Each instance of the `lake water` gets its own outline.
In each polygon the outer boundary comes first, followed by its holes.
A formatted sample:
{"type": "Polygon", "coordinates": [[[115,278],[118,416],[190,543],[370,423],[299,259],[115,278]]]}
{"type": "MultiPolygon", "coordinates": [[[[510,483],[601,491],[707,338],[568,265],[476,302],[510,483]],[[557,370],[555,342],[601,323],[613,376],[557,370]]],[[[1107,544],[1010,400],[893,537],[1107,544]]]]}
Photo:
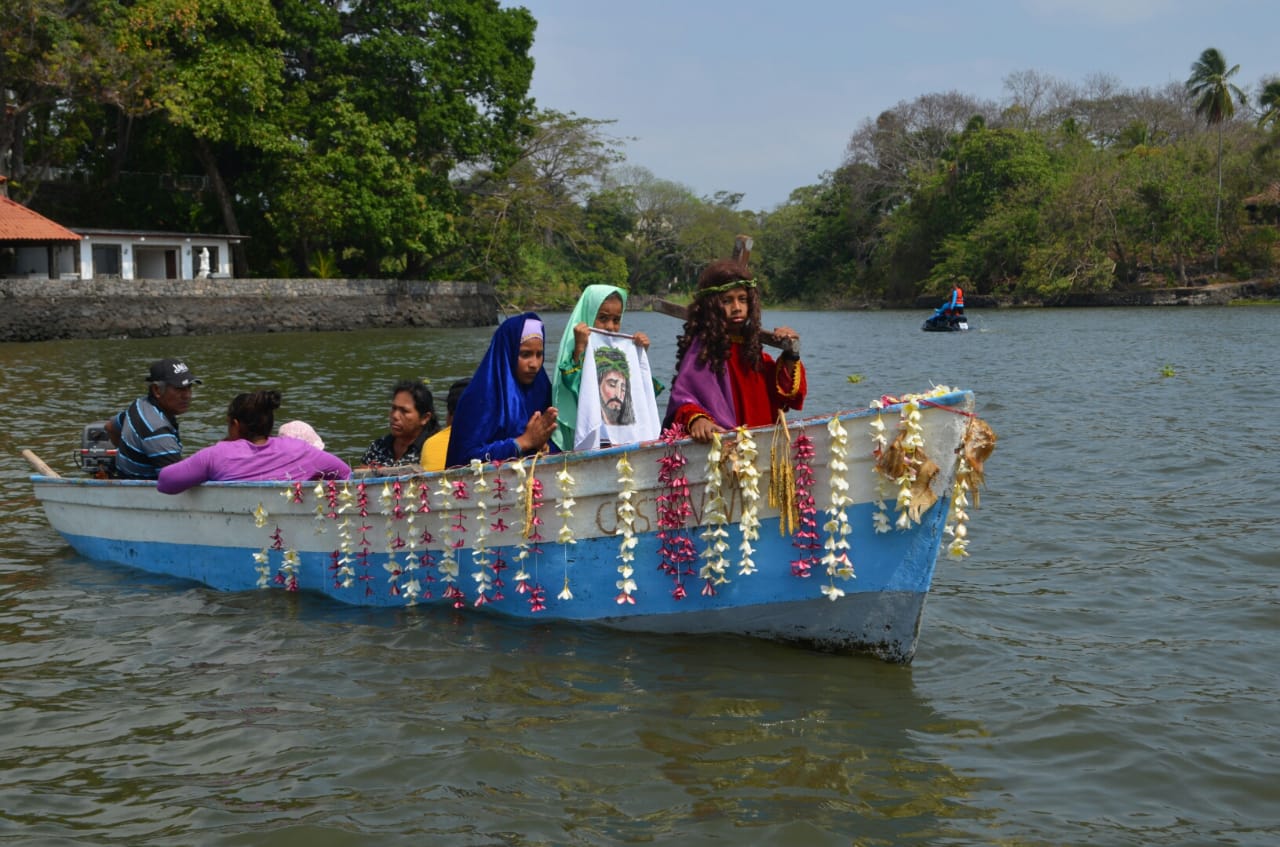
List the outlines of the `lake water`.
{"type": "MultiPolygon", "coordinates": [[[[183,354],[205,381],[182,428],[189,450],[217,439],[230,396],[266,384],[285,390],[284,416],[310,420],[335,450],[352,459],[385,430],[386,389],[399,376],[428,376],[439,389],[473,370],[491,330],[416,330],[0,345],[0,471],[6,480],[0,547],[0,843],[18,845],[596,845],[617,844],[918,845],[1273,845],[1278,842],[1280,565],[1277,309],[1249,308],[973,311],[969,334],[922,334],[916,313],[779,313],[765,319],[801,330],[811,383],[809,412],[864,407],[873,397],[944,384],[971,389],[1000,439],[971,528],[971,558],[940,561],[914,664],[903,667],[731,638],[653,637],[479,619],[447,610],[363,611],[275,591],[230,595],[77,558],[48,527],[29,490],[23,446],[66,473],[83,424],[119,409],[141,392],[149,360],[183,354]]],[[[677,323],[658,314],[628,314],[623,326],[651,334],[655,375],[670,376],[677,323]]],[[[547,315],[555,339],[568,315],[547,315]]]]}

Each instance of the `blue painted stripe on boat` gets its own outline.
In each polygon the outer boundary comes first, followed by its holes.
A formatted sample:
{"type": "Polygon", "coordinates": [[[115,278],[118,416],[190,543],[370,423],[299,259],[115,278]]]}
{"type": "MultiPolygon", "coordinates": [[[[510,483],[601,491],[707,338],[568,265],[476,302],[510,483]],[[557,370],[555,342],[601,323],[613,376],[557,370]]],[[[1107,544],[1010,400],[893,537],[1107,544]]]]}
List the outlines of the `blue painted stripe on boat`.
{"type": "MultiPolygon", "coordinates": [[[[703,581],[695,575],[684,577],[685,599],[674,599],[675,579],[658,571],[660,541],[655,531],[639,535],[635,561],[636,605],[618,606],[616,595],[618,537],[585,539],[571,546],[546,541],[538,567],[526,566],[546,591],[546,611],[531,613],[527,596],[516,593],[514,548],[500,548],[509,568],[503,571],[503,598],[485,605],[489,611],[516,616],[590,621],[630,614],[657,615],[812,600],[829,579],[819,563],[807,579],[792,576],[790,562],[799,555],[789,539],[778,536],[778,518],[763,520],[754,559],[759,572],[745,576],[737,575],[737,545],[740,539],[736,525],[730,525],[730,582],[718,587],[715,596],[703,596],[703,581]],[[567,568],[573,600],[558,600],[567,568]]],[[[123,563],[148,571],[194,580],[222,591],[255,590],[258,578],[251,550],[241,547],[216,547],[131,540],[127,541],[69,534],[65,538],[79,553],[89,558],[123,563]]],[[[860,551],[859,539],[872,533],[855,531],[851,540],[856,579],[835,581],[848,595],[887,592],[927,594],[933,576],[947,504],[944,499],[926,513],[924,522],[910,531],[882,534],[866,549],[874,549],[874,558],[860,551]]],[[[329,573],[332,557],[319,553],[302,553],[299,581],[304,591],[318,591],[344,603],[374,606],[402,606],[407,601],[389,590],[385,551],[370,551],[368,568],[357,568],[357,575],[366,577],[347,588],[335,587],[329,573]]],[[[458,585],[468,606],[474,605],[476,591],[470,551],[460,550],[458,585]]],[[[434,597],[421,602],[447,602],[441,596],[445,588],[437,570],[419,571],[421,583],[434,597]],[[426,572],[438,577],[435,582],[425,582],[426,572]]],[[[856,527],[871,527],[872,505],[849,509],[850,522],[856,527]]],[[[271,552],[272,573],[279,569],[282,553],[271,552]]],[[[695,535],[695,547],[700,551],[704,545],[695,535]]]]}

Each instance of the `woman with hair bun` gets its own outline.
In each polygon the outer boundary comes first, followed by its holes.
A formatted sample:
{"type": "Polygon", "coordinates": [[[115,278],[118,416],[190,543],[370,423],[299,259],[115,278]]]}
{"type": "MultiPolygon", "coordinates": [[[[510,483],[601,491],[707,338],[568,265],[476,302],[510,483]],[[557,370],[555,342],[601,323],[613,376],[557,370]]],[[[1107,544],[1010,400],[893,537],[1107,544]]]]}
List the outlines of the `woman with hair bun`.
{"type": "Polygon", "coordinates": [[[157,487],[161,493],[174,494],[208,481],[349,479],[351,468],[339,458],[296,438],[270,436],[274,425],[274,412],[281,405],[282,395],[275,389],[238,394],[230,403],[227,413],[227,438],[197,452],[185,459],[162,468],[157,487]]]}

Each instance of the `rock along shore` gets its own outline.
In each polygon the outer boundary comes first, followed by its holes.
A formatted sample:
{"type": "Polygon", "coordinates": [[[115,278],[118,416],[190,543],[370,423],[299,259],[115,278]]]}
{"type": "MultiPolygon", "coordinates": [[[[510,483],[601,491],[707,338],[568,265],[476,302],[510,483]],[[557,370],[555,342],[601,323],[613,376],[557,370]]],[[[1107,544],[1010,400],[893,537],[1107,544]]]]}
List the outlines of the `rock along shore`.
{"type": "Polygon", "coordinates": [[[0,342],[117,337],[157,337],[256,332],[319,331],[411,326],[430,327],[491,326],[497,324],[498,297],[491,285],[481,283],[380,280],[253,279],[161,280],[95,280],[0,279],[0,342]]]}

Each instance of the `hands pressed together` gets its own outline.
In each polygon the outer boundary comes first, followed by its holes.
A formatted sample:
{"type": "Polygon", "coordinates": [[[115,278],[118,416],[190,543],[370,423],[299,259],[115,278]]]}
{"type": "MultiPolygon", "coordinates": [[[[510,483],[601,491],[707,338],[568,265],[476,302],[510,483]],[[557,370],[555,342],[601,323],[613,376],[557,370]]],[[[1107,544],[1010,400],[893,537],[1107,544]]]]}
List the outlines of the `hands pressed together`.
{"type": "Polygon", "coordinates": [[[557,428],[558,410],[554,407],[550,407],[545,411],[535,412],[530,418],[523,433],[519,436],[515,440],[520,449],[522,454],[535,452],[544,448],[557,428]]]}

